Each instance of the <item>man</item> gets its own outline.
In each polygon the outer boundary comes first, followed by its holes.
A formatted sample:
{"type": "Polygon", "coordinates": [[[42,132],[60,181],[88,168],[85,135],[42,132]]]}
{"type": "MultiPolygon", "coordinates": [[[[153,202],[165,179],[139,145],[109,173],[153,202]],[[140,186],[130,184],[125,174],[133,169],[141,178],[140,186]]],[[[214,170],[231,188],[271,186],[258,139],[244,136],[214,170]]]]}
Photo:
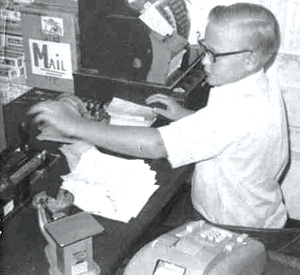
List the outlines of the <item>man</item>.
{"type": "Polygon", "coordinates": [[[151,128],[108,125],[83,118],[78,110],[70,108],[60,102],[49,101],[37,104],[28,112],[35,116],[35,121],[55,128],[64,135],[75,137],[112,151],[142,158],[167,158],[173,167],[196,163],[192,181],[192,200],[194,208],[206,219],[214,223],[261,228],[282,228],[285,224],[287,215],[278,181],[287,163],[288,155],[288,137],[284,104],[279,90],[272,88],[265,74],[264,70],[275,57],[279,48],[280,36],[277,21],[271,12],[259,5],[240,3],[226,7],[217,5],[210,13],[204,39],[198,41],[205,54],[203,63],[209,84],[216,87],[211,92],[207,107],[195,112],[183,108],[171,98],[164,95],[152,95],[145,101],[149,104],[159,102],[166,105],[166,110],[154,108],[155,112],[175,121],[167,126],[156,129],[151,128]]]}

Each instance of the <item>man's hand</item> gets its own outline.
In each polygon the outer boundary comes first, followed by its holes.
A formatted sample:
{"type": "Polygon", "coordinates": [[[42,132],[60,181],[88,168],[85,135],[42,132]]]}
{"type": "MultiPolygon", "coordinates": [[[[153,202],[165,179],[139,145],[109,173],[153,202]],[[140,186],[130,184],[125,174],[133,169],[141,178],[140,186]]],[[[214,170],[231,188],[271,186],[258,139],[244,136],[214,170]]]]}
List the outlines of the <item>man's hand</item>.
{"type": "Polygon", "coordinates": [[[156,107],[153,108],[153,112],[157,114],[161,115],[173,121],[178,120],[184,117],[193,113],[195,113],[194,112],[183,107],[172,97],[166,95],[160,94],[156,94],[149,96],[146,100],[147,105],[158,103],[162,104],[166,106],[166,109],[164,109],[156,107]]]}
{"type": "Polygon", "coordinates": [[[48,100],[35,105],[29,110],[28,114],[34,116],[34,121],[38,126],[40,128],[52,126],[55,129],[59,131],[62,135],[69,136],[74,136],[76,132],[76,126],[84,120],[81,115],[80,111],[77,108],[62,101],[56,101],[48,100]]]}

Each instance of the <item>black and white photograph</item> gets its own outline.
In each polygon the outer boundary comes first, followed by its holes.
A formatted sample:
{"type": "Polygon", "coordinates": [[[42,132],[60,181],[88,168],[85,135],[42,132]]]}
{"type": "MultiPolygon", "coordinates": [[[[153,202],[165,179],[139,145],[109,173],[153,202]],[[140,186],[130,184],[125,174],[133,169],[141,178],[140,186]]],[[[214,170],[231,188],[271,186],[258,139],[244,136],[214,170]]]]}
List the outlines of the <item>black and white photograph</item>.
{"type": "Polygon", "coordinates": [[[0,275],[300,275],[300,90],[300,2],[295,0],[13,0],[0,0],[0,275]]]}

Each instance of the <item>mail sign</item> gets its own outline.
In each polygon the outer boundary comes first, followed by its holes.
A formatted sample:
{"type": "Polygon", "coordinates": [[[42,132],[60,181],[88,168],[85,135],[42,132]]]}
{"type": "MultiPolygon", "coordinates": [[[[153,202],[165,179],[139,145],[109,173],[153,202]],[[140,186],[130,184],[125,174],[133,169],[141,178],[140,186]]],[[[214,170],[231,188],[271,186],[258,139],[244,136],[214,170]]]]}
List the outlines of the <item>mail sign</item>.
{"type": "Polygon", "coordinates": [[[71,45],[66,43],[62,43],[47,41],[37,40],[33,39],[29,39],[29,47],[31,62],[32,73],[34,74],[57,78],[68,79],[73,79],[72,72],[71,45]]]}

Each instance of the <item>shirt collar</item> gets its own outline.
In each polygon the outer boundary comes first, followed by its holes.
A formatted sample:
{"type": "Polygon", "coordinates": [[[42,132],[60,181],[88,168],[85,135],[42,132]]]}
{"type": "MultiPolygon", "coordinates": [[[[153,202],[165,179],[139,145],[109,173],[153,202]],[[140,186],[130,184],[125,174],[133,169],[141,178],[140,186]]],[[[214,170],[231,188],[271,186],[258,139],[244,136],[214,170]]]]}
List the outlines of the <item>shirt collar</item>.
{"type": "Polygon", "coordinates": [[[265,78],[265,74],[262,68],[261,70],[247,77],[233,83],[231,83],[221,86],[212,88],[211,91],[212,92],[220,92],[220,89],[223,93],[224,91],[229,92],[233,92],[238,91],[241,93],[243,93],[243,91],[247,93],[251,91],[250,89],[245,89],[245,87],[251,87],[255,84],[260,85],[260,84],[263,80],[265,78]]]}

